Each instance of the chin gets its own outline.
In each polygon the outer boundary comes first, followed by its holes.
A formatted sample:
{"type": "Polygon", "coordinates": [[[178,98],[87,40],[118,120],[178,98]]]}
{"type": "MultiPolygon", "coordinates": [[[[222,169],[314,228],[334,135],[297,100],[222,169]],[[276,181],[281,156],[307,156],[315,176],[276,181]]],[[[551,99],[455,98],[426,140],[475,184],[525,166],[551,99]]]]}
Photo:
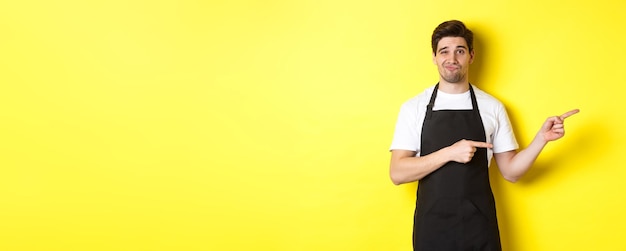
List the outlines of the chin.
{"type": "Polygon", "coordinates": [[[445,81],[449,83],[456,84],[464,83],[465,78],[463,76],[457,75],[453,75],[455,76],[445,77],[442,76],[445,81]]]}
{"type": "Polygon", "coordinates": [[[445,81],[451,84],[460,84],[464,82],[463,79],[448,79],[444,78],[445,81]]]}

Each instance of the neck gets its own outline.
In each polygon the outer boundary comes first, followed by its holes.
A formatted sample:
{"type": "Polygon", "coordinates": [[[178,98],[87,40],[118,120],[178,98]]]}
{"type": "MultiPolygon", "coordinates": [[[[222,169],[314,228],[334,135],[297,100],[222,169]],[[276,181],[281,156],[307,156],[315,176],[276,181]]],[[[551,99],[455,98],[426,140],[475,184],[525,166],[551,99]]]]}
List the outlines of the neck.
{"type": "Polygon", "coordinates": [[[456,83],[448,83],[444,81],[439,82],[439,86],[438,90],[450,94],[458,94],[467,92],[469,89],[469,84],[468,82],[456,83]]]}

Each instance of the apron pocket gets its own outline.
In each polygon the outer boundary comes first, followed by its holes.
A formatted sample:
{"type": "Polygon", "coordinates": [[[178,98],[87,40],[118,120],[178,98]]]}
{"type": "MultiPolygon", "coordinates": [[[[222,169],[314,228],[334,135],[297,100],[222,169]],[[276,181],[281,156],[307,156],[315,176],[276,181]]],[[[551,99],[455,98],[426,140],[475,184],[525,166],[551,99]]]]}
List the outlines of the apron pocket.
{"type": "Polygon", "coordinates": [[[433,204],[421,219],[422,223],[420,226],[424,244],[427,246],[439,245],[439,249],[435,250],[448,250],[449,247],[453,247],[458,245],[455,240],[458,240],[460,236],[461,219],[459,216],[458,209],[462,200],[456,199],[441,198],[436,201],[433,204]],[[441,245],[450,246],[445,248],[440,246],[441,245]]]}

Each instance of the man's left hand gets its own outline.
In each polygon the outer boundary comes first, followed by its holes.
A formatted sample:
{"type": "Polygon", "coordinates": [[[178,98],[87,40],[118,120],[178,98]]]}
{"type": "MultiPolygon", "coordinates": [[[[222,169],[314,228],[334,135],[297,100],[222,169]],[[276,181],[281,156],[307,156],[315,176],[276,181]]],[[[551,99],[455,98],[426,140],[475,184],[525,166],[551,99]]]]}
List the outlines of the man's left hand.
{"type": "Polygon", "coordinates": [[[564,127],[564,120],[569,117],[579,112],[579,109],[576,109],[569,111],[560,116],[556,116],[550,117],[545,121],[539,133],[543,138],[546,142],[553,141],[559,139],[563,137],[565,132],[564,127]]]}

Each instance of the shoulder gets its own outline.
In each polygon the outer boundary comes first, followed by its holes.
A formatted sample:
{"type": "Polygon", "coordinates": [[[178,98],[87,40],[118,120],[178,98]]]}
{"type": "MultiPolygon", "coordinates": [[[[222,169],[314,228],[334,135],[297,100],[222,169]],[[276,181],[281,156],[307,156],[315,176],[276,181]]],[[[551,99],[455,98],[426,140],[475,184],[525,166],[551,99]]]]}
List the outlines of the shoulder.
{"type": "Polygon", "coordinates": [[[402,106],[402,109],[415,109],[422,106],[426,106],[430,100],[430,98],[433,92],[434,88],[434,86],[430,86],[432,87],[427,88],[420,93],[404,102],[402,106]]]}
{"type": "Polygon", "coordinates": [[[476,97],[478,103],[479,101],[481,108],[488,108],[488,109],[493,111],[504,110],[504,105],[496,98],[480,89],[473,85],[471,86],[473,87],[476,97]]]}

